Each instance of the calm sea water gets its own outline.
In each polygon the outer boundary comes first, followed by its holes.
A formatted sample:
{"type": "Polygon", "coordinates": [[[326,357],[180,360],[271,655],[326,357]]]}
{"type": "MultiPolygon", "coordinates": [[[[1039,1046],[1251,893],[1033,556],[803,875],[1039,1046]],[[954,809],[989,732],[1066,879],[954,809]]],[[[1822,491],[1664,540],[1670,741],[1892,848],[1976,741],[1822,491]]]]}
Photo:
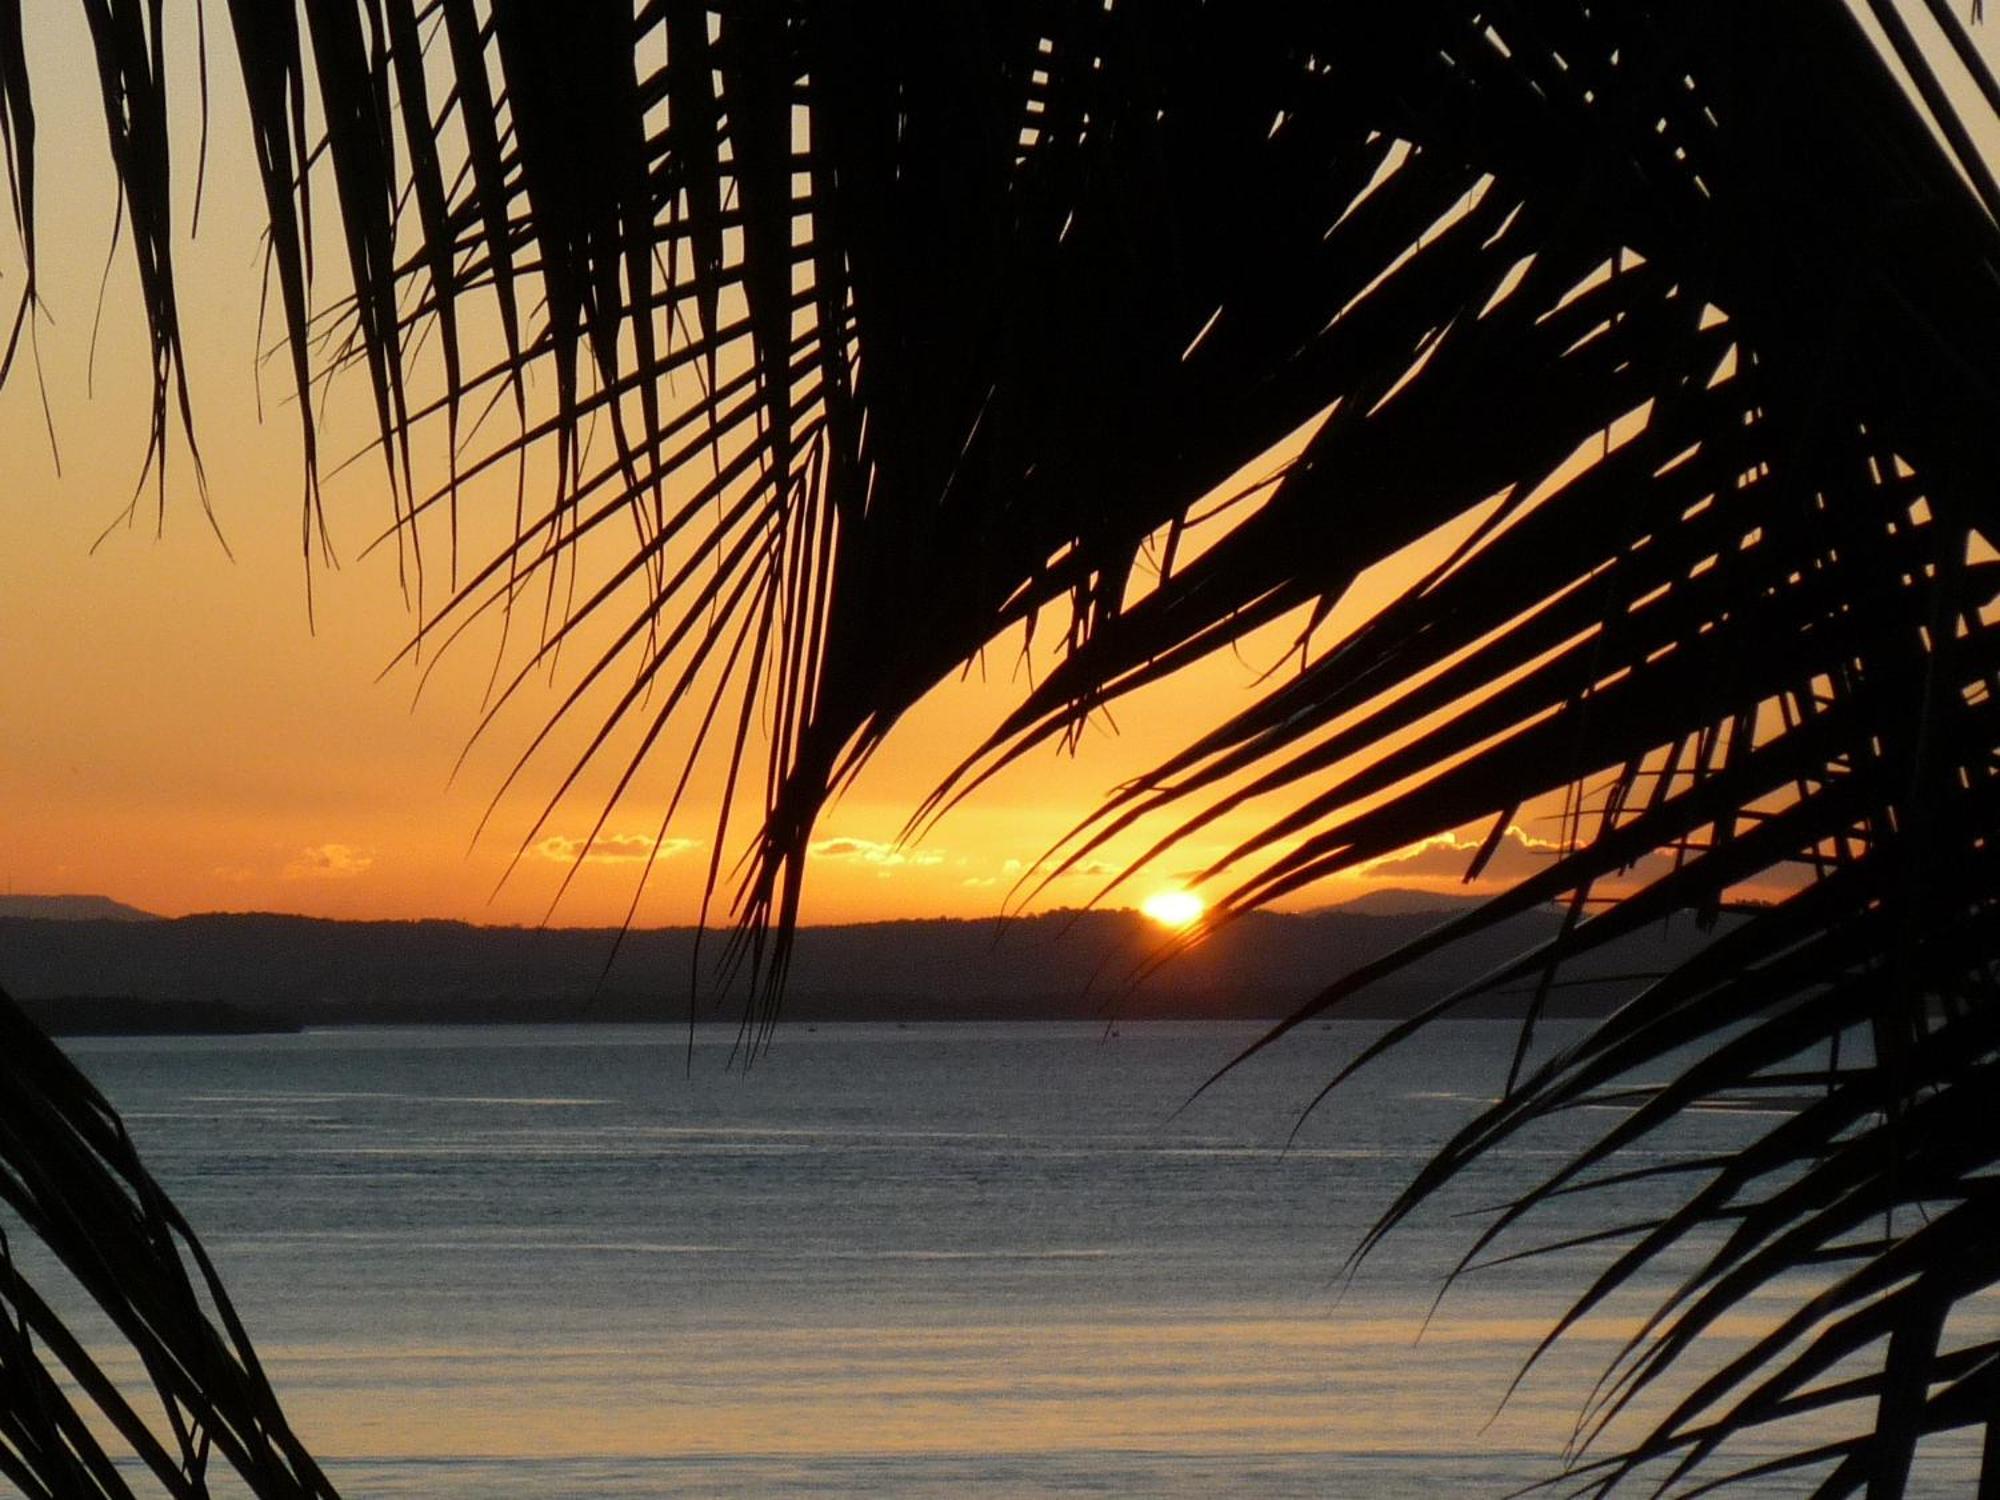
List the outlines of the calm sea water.
{"type": "MultiPolygon", "coordinates": [[[[1496,1495],[1551,1473],[1592,1380],[1645,1306],[1628,1300],[1561,1346],[1502,1404],[1510,1379],[1599,1251],[1581,1249],[1472,1274],[1424,1318],[1480,1221],[1463,1213],[1508,1196],[1611,1118],[1598,1110],[1510,1148],[1397,1233],[1348,1281],[1343,1258],[1435,1145],[1504,1080],[1512,1028],[1462,1021],[1364,1074],[1299,1123],[1324,1078],[1378,1030],[1361,1022],[1311,1029],[1179,1107],[1253,1032],[1224,1025],[1126,1024],[1115,1039],[1088,1025],[790,1026],[752,1070],[727,1068],[733,1030],[699,1033],[690,1066],[683,1029],[636,1027],[346,1030],[276,1038],[75,1041],[71,1051],[124,1111],[144,1154],[207,1239],[299,1429],[350,1496],[605,1497],[766,1494],[1496,1495]]],[[[1772,1118],[1716,1111],[1685,1122],[1679,1144],[1723,1150],[1772,1118]]],[[[1927,1494],[1960,1494],[1977,1464],[1964,1442],[1926,1452],[1927,1494]]],[[[1560,1240],[1593,1211],[1571,1203],[1536,1236],[1560,1240]]],[[[1763,1483],[1755,1493],[1809,1493],[1804,1481],[1763,1483]]],[[[1713,1346],[1754,1331],[1754,1308],[1713,1346]]]]}

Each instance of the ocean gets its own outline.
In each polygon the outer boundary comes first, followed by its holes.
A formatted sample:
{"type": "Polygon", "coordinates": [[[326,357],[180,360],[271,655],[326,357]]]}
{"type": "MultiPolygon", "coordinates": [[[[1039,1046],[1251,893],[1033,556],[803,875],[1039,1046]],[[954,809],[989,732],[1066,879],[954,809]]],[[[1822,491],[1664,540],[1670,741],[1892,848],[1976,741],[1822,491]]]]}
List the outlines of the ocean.
{"type": "MultiPolygon", "coordinates": [[[[1556,1472],[1591,1385],[1687,1253],[1510,1382],[1604,1248],[1587,1245],[1472,1272],[1438,1297],[1490,1208],[1552,1169],[1614,1113],[1587,1109],[1496,1154],[1351,1268],[1347,1256],[1435,1146],[1501,1087],[1516,1033],[1502,1022],[1441,1024],[1308,1111],[1325,1079],[1382,1028],[1358,1021],[1309,1026],[1195,1094],[1256,1028],[1198,1023],[790,1026],[746,1069],[730,1028],[645,1026],[348,1029],[269,1037],[74,1040],[65,1045],[121,1109],[146,1159],[205,1237],[297,1428],[347,1496],[611,1498],[772,1495],[1041,1495],[1498,1496],[1556,1472]]],[[[1619,1202],[1566,1199],[1512,1246],[1550,1242],[1660,1206],[1633,1188],[1619,1202]]],[[[1673,1145],[1721,1152],[1774,1123],[1770,1113],[1716,1110],[1681,1121],[1673,1145]]],[[[1921,1450],[1919,1494],[1969,1493],[1977,1445],[1950,1437],[1921,1450]]],[[[1785,1289],[1714,1330],[1703,1369],[1775,1316],[1785,1289]]],[[[1759,1481],[1752,1494],[1810,1494],[1810,1475],[1759,1481]]],[[[1545,1047],[1578,1034],[1561,1022],[1541,1030],[1545,1047]]]]}

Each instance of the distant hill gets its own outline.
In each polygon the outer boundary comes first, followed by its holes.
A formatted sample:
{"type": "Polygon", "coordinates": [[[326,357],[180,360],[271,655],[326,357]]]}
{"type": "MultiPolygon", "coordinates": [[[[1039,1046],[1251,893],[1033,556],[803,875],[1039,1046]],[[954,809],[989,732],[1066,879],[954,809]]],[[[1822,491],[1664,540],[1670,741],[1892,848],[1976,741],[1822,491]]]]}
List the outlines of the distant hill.
{"type": "Polygon", "coordinates": [[[21,999],[21,1010],[44,1031],[52,1036],[131,1035],[233,1035],[299,1031],[299,1025],[223,1002],[186,1000],[151,1000],[128,997],[63,997],[21,999]]]}
{"type": "MultiPolygon", "coordinates": [[[[695,932],[687,927],[634,931],[616,948],[610,930],[479,927],[457,922],[346,922],[252,914],[199,916],[153,922],[0,918],[0,986],[17,997],[134,996],[152,1000],[221,1002],[294,1024],[683,1018],[696,959],[695,932]]],[[[1150,1017],[1266,1017],[1284,1014],[1344,971],[1419,937],[1442,920],[1439,911],[1377,911],[1350,906],[1303,914],[1252,913],[1142,979],[1140,975],[1162,932],[1132,912],[1059,912],[1006,922],[929,920],[805,928],[799,932],[787,989],[786,1015],[798,1020],[1150,1017]]],[[[1342,1010],[1349,1015],[1402,1016],[1552,935],[1560,922],[1555,912],[1536,910],[1363,992],[1342,1010]]],[[[1660,970],[1707,940],[1685,921],[1641,935],[1564,973],[1554,1013],[1601,1012],[1637,987],[1630,975],[1660,970]]],[[[740,997],[708,998],[699,1013],[735,1016],[740,997]]],[[[1476,1014],[1518,1011],[1518,996],[1483,999],[1476,1014]]],[[[711,933],[705,954],[719,954],[723,942],[711,933]]]]}
{"type": "Polygon", "coordinates": [[[1371,890],[1355,898],[1319,909],[1328,912],[1340,912],[1352,915],[1400,916],[1427,913],[1457,914],[1487,898],[1479,893],[1443,892],[1412,888],[1386,888],[1371,890]]]}
{"type": "Polygon", "coordinates": [[[147,922],[162,920],[156,914],[142,910],[101,895],[81,894],[39,895],[33,894],[0,894],[0,918],[12,918],[69,921],[97,920],[104,921],[147,922]]]}

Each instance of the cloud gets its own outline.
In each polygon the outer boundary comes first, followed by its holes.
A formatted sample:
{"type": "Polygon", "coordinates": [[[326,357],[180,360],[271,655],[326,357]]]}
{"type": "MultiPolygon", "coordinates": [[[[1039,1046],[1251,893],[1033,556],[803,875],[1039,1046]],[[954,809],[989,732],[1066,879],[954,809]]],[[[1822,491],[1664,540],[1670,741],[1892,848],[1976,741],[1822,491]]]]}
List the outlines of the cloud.
{"type": "Polygon", "coordinates": [[[335,842],[330,842],[302,850],[282,870],[282,877],[289,880],[351,878],[366,872],[374,862],[374,851],[335,842]]]}
{"type": "Polygon", "coordinates": [[[561,864],[574,864],[581,860],[596,863],[645,863],[649,856],[656,861],[668,859],[697,847],[699,840],[680,837],[669,837],[656,841],[652,835],[630,833],[626,834],[600,834],[590,840],[586,850],[582,840],[553,834],[534,846],[539,857],[561,864]]]}
{"type": "Polygon", "coordinates": [[[1072,867],[1058,871],[1058,862],[1053,860],[1039,860],[1030,864],[1018,858],[1007,858],[999,867],[1002,876],[1009,878],[1040,875],[1062,880],[1079,879],[1103,879],[1127,873],[1126,866],[1099,859],[1088,859],[1072,867]]]}
{"type": "MultiPolygon", "coordinates": [[[[1363,872],[1364,878],[1375,880],[1414,878],[1463,880],[1483,839],[1447,833],[1371,864],[1363,872]]],[[[1558,850],[1554,843],[1533,838],[1517,826],[1509,825],[1481,877],[1505,882],[1543,869],[1558,850]]]]}
{"type": "MultiPolygon", "coordinates": [[[[1448,833],[1372,863],[1359,873],[1368,881],[1437,880],[1462,881],[1485,836],[1448,833]]],[[[1509,825],[1481,874],[1477,884],[1508,884],[1546,870],[1561,850],[1558,843],[1533,837],[1516,825],[1509,825]]],[[[1627,875],[1643,880],[1665,872],[1666,856],[1650,855],[1639,861],[1627,875]]]]}
{"type": "Polygon", "coordinates": [[[1058,872],[1058,860],[1041,860],[1030,865],[1019,859],[1011,858],[1004,861],[1001,867],[1003,873],[1008,876],[1031,875],[1043,875],[1062,880],[1077,879],[1102,879],[1127,873],[1127,867],[1116,863],[1092,858],[1058,872]]]}
{"type": "Polygon", "coordinates": [[[848,861],[886,868],[905,866],[924,868],[938,866],[945,862],[946,854],[935,850],[911,851],[894,844],[847,836],[836,836],[814,842],[808,846],[808,856],[818,859],[848,861]]]}

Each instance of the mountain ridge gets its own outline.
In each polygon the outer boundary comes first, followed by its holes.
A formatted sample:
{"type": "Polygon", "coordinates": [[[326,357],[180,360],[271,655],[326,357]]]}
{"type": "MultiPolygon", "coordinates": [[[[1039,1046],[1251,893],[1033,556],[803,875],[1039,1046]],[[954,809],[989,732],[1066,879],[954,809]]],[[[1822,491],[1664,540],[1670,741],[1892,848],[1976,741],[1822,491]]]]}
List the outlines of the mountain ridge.
{"type": "MultiPolygon", "coordinates": [[[[486,927],[444,919],[357,922],[241,912],[136,921],[0,917],[0,987],[21,998],[116,996],[227,1003],[303,1025],[422,1022],[682,1019],[688,1015],[697,944],[693,928],[613,929],[486,927]]],[[[1463,897],[1438,910],[1250,912],[1147,973],[1168,934],[1132,911],[1063,911],[1008,919],[920,919],[800,928],[786,986],[785,1013],[795,1019],[1253,1018],[1286,1014],[1347,970],[1413,941],[1468,903],[1463,897]]],[[[1539,910],[1515,917],[1356,995],[1341,1014],[1403,1016],[1556,934],[1560,913],[1539,910]]],[[[1632,939],[1567,969],[1552,1013],[1600,1013],[1638,988],[1630,973],[1657,972],[1708,940],[1685,922],[1632,939]]],[[[697,1014],[740,1014],[741,988],[698,997],[697,1014]]],[[[1475,1013],[1519,1012],[1524,1001],[1504,996],[1482,998],[1475,1013]]],[[[725,945],[710,931],[701,963],[725,945]]]]}
{"type": "Polygon", "coordinates": [[[0,896],[0,918],[32,920],[98,920],[144,922],[163,920],[159,915],[99,894],[74,893],[56,894],[18,894],[9,892],[0,896]]]}

